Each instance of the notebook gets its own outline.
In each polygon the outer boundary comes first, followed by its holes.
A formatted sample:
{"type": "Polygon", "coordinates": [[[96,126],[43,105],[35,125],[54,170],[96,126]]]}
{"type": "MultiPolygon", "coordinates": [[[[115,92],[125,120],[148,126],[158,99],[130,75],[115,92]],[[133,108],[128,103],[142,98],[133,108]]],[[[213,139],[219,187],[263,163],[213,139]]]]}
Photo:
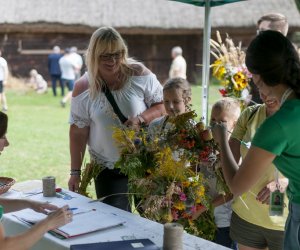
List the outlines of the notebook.
{"type": "MultiPolygon", "coordinates": [[[[103,230],[109,229],[115,227],[121,226],[126,222],[112,214],[109,215],[100,213],[93,209],[79,209],[74,213],[72,222],[61,227],[48,232],[59,238],[71,238],[76,237],[90,233],[103,230]]],[[[32,225],[45,218],[46,215],[39,213],[34,212],[33,210],[26,209],[18,212],[14,213],[14,216],[24,223],[32,225]]]]}
{"type": "Polygon", "coordinates": [[[83,244],[71,245],[70,248],[72,250],[109,250],[107,249],[114,250],[158,250],[162,249],[160,248],[154,244],[151,240],[147,239],[137,239],[133,240],[127,240],[117,241],[103,242],[95,243],[83,244]]]}

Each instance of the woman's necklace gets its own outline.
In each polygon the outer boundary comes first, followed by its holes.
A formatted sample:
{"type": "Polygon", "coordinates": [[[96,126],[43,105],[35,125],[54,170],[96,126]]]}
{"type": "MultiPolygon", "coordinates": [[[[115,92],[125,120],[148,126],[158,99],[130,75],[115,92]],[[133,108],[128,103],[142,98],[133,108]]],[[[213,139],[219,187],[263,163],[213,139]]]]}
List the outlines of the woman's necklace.
{"type": "Polygon", "coordinates": [[[283,94],[281,98],[280,106],[281,105],[282,107],[283,104],[287,99],[293,92],[294,91],[290,88],[288,88],[283,94]]]}

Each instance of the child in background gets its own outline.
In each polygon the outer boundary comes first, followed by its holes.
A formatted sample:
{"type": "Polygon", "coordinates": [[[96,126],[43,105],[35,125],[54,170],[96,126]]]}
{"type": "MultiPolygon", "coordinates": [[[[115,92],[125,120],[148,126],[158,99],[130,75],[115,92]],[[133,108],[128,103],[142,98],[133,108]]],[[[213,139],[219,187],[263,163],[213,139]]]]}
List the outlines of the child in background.
{"type": "Polygon", "coordinates": [[[32,69],[30,72],[30,82],[33,86],[34,90],[39,94],[43,94],[47,92],[47,83],[42,76],[36,71],[38,70],[32,69]]]}
{"type": "MultiPolygon", "coordinates": [[[[204,175],[209,184],[209,193],[213,199],[212,204],[214,208],[214,212],[215,222],[217,226],[217,230],[215,240],[216,243],[236,250],[236,244],[232,240],[229,235],[230,229],[230,223],[232,211],[231,207],[231,203],[232,195],[230,194],[223,195],[218,193],[217,186],[217,178],[214,170],[206,166],[202,166],[200,170],[204,175]]],[[[229,138],[229,134],[233,129],[240,115],[241,110],[240,107],[240,103],[236,100],[228,97],[223,99],[216,102],[212,107],[210,123],[221,122],[226,122],[229,133],[228,132],[228,140],[229,138]]],[[[198,218],[206,209],[204,206],[203,209],[198,211],[193,215],[193,219],[198,218]]]]}
{"type": "Polygon", "coordinates": [[[163,91],[163,99],[165,108],[167,115],[154,119],[149,125],[148,131],[151,137],[162,132],[164,130],[170,128],[171,124],[167,122],[169,117],[172,117],[189,111],[189,106],[188,106],[191,101],[191,94],[192,96],[191,88],[189,84],[186,79],[180,78],[171,78],[164,84],[163,91]]]}

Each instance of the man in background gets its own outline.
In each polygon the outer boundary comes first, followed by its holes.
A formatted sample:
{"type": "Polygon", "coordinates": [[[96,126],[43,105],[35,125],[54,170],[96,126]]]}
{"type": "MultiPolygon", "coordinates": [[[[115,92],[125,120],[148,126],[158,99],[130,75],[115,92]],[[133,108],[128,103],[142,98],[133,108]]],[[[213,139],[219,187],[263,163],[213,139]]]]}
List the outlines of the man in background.
{"type": "Polygon", "coordinates": [[[53,94],[55,97],[57,95],[56,88],[57,82],[58,80],[61,88],[61,96],[64,96],[64,91],[63,84],[61,78],[61,72],[59,64],[59,61],[62,56],[62,55],[60,52],[60,47],[58,46],[54,46],[53,49],[53,53],[51,53],[48,57],[48,71],[50,75],[51,79],[52,88],[53,94]]]}
{"type": "Polygon", "coordinates": [[[2,52],[0,49],[0,99],[2,107],[2,111],[6,112],[8,109],[6,96],[4,90],[4,86],[6,85],[8,77],[8,69],[7,62],[2,56],[2,52]]]}
{"type": "Polygon", "coordinates": [[[173,78],[178,77],[185,79],[187,78],[186,74],[186,70],[187,66],[186,61],[182,55],[182,48],[178,46],[177,46],[173,48],[171,52],[171,56],[173,59],[170,69],[169,74],[169,78],[173,78]]]}
{"type": "Polygon", "coordinates": [[[271,13],[264,15],[257,21],[257,25],[258,31],[259,32],[267,30],[272,30],[280,32],[285,36],[287,36],[288,30],[288,23],[287,18],[283,15],[279,13],[271,13]]]}
{"type": "Polygon", "coordinates": [[[61,75],[61,79],[63,84],[63,89],[65,85],[66,85],[68,89],[68,93],[64,96],[60,103],[61,103],[62,108],[66,106],[67,101],[71,99],[73,89],[75,80],[75,72],[79,70],[79,65],[75,62],[69,47],[64,50],[64,56],[60,58],[59,63],[60,69],[62,73],[61,75]]]}
{"type": "MultiPolygon", "coordinates": [[[[279,13],[270,13],[263,15],[257,22],[257,34],[260,32],[267,30],[272,30],[280,32],[285,36],[287,36],[288,30],[289,25],[288,24],[287,18],[283,15],[279,13]]],[[[251,80],[250,84],[251,88],[250,95],[252,95],[252,100],[253,102],[249,105],[253,105],[255,103],[261,104],[263,102],[260,98],[259,93],[255,85],[251,80]]]]}
{"type": "Polygon", "coordinates": [[[74,61],[77,66],[76,70],[75,71],[75,81],[81,77],[81,69],[83,65],[83,61],[82,57],[77,51],[77,47],[74,46],[70,48],[71,55],[74,61]]]}

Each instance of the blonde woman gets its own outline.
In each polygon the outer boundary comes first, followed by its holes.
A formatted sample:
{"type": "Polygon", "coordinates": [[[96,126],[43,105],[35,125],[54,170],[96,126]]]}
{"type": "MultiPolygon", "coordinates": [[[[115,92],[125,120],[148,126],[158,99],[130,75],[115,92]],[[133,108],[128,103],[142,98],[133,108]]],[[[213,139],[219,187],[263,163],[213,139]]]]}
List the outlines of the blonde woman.
{"type": "Polygon", "coordinates": [[[103,201],[113,206],[126,210],[130,210],[127,196],[123,194],[127,192],[127,177],[119,173],[118,169],[114,169],[114,163],[119,159],[119,151],[112,138],[112,127],[121,123],[110,102],[107,98],[103,90],[108,88],[120,111],[126,119],[123,123],[129,126],[133,126],[137,128],[143,124],[147,124],[155,118],[164,114],[164,108],[162,102],[162,87],[154,74],[142,64],[128,57],[127,46],[119,33],[113,27],[102,27],[95,31],[91,37],[86,56],[86,61],[88,72],[85,74],[76,82],[72,97],[70,119],[70,140],[71,170],[69,182],[69,189],[73,191],[78,191],[80,180],[81,166],[87,144],[88,145],[91,161],[105,169],[95,178],[96,193],[98,198],[109,195],[113,195],[103,201]]]}

